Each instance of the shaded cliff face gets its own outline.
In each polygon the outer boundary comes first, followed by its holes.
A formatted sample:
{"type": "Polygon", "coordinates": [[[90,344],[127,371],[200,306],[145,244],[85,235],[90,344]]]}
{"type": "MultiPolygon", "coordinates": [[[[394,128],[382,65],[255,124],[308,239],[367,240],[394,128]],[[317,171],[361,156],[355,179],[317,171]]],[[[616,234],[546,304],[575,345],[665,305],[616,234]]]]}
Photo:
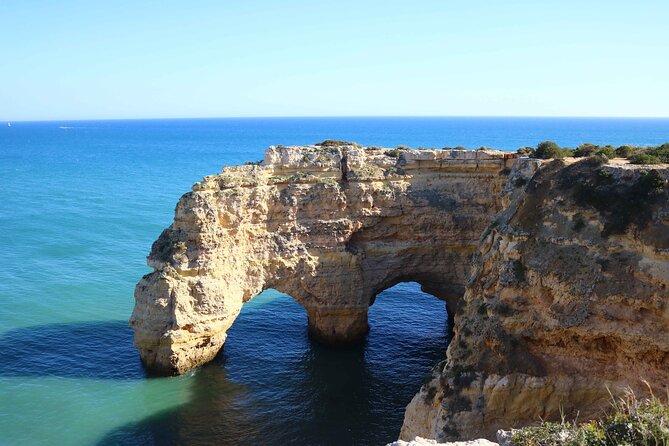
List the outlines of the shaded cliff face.
{"type": "Polygon", "coordinates": [[[610,403],[610,390],[614,395],[628,385],[644,392],[643,378],[660,394],[665,394],[669,380],[669,219],[668,167],[650,171],[640,166],[613,164],[603,166],[593,159],[576,162],[552,161],[542,167],[529,182],[510,176],[506,193],[507,205],[482,235],[462,304],[455,318],[455,335],[447,353],[447,360],[436,366],[429,379],[407,408],[401,438],[420,436],[439,439],[494,437],[496,429],[525,426],[543,419],[558,419],[561,411],[580,420],[598,416],[610,403]]]}
{"type": "Polygon", "coordinates": [[[494,151],[395,150],[335,144],[325,146],[273,147],[267,150],[263,164],[225,168],[221,174],[207,177],[181,198],[176,208],[174,223],[162,233],[153,246],[148,262],[155,270],[140,280],[135,291],[136,304],[130,321],[143,362],[153,371],[169,374],[182,373],[213,358],[225,342],[225,331],[231,326],[243,303],[269,287],[287,293],[306,308],[311,335],[331,343],[355,341],[367,333],[367,310],[379,292],[402,281],[419,281],[425,290],[448,302],[452,313],[461,296],[480,234],[502,207],[501,192],[515,155],[494,151]]]}

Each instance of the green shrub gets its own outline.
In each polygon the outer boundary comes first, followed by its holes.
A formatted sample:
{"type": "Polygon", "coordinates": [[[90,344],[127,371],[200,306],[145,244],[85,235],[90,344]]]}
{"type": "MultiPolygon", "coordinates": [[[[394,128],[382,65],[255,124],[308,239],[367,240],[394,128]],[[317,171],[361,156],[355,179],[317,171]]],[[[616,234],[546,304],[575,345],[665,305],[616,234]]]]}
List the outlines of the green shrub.
{"type": "Polygon", "coordinates": [[[654,204],[664,196],[665,182],[657,171],[641,172],[635,182],[629,181],[616,180],[608,171],[601,169],[593,170],[589,176],[586,172],[580,169],[580,164],[585,163],[594,164],[596,156],[565,169],[562,180],[563,187],[572,188],[576,203],[582,206],[586,205],[594,207],[605,217],[604,224],[603,236],[624,233],[632,223],[640,228],[645,227],[652,217],[652,209],[654,204]]]}
{"type": "Polygon", "coordinates": [[[638,153],[640,154],[632,155],[629,159],[631,164],[658,164],[662,161],[656,156],[646,153],[638,153]]]}
{"type": "Polygon", "coordinates": [[[657,158],[664,163],[669,163],[669,143],[665,143],[665,144],[655,147],[646,150],[645,154],[646,153],[657,158]]]}
{"type": "Polygon", "coordinates": [[[645,195],[658,193],[665,187],[666,181],[662,178],[657,170],[652,170],[648,172],[642,172],[638,181],[637,182],[637,188],[640,193],[645,195]]]}
{"type": "Polygon", "coordinates": [[[586,157],[591,156],[595,154],[600,147],[591,143],[583,143],[576,148],[574,152],[574,157],[586,157]]]}
{"type": "Polygon", "coordinates": [[[629,391],[624,397],[617,400],[612,400],[610,413],[600,420],[590,421],[580,424],[574,421],[566,421],[563,415],[561,422],[542,422],[539,426],[523,428],[515,431],[512,436],[512,441],[515,446],[669,446],[669,404],[653,396],[646,399],[637,399],[633,392],[629,391]]]}
{"type": "Polygon", "coordinates": [[[543,159],[560,158],[560,148],[555,142],[549,141],[545,141],[538,144],[536,149],[533,154],[533,157],[543,159]]]}
{"type": "Polygon", "coordinates": [[[356,142],[351,142],[339,140],[333,140],[329,139],[315,144],[316,146],[327,147],[336,147],[350,145],[357,147],[361,147],[360,144],[354,143],[356,142]]]}
{"type": "Polygon", "coordinates": [[[397,148],[395,149],[400,150],[411,150],[411,147],[404,145],[399,145],[395,147],[397,148]]]}
{"type": "Polygon", "coordinates": [[[558,159],[574,155],[574,150],[566,148],[560,148],[555,142],[549,141],[545,141],[538,144],[536,149],[531,155],[530,153],[530,157],[542,159],[558,159]]]}
{"type": "Polygon", "coordinates": [[[634,148],[628,145],[621,145],[623,146],[619,146],[616,150],[616,155],[619,157],[623,158],[627,158],[633,155],[637,150],[634,148]]]}
{"type": "Polygon", "coordinates": [[[589,158],[593,164],[594,165],[598,165],[600,166],[605,164],[608,163],[609,159],[608,158],[605,154],[601,153],[593,156],[589,158]]]}
{"type": "Polygon", "coordinates": [[[603,147],[601,147],[596,150],[595,154],[600,155],[605,155],[608,159],[612,159],[616,157],[617,156],[615,148],[609,145],[603,147]]]}

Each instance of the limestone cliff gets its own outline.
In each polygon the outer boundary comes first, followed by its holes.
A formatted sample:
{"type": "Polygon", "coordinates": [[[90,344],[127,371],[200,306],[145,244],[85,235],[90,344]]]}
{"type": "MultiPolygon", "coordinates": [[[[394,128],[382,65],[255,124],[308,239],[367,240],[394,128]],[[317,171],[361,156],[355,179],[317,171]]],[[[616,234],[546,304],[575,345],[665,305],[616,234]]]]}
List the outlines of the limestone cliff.
{"type": "Polygon", "coordinates": [[[407,408],[401,438],[408,439],[418,435],[441,440],[484,437],[493,438],[497,428],[517,427],[559,417],[561,411],[582,420],[600,415],[609,404],[610,396],[628,385],[643,392],[641,379],[645,380],[660,394],[665,394],[669,380],[669,197],[666,180],[669,174],[667,165],[651,171],[648,166],[633,166],[590,159],[578,162],[552,161],[541,167],[529,182],[519,175],[522,163],[516,163],[505,192],[505,207],[482,235],[462,303],[455,317],[455,335],[449,347],[446,360],[434,368],[432,376],[407,408]]]}
{"type": "Polygon", "coordinates": [[[155,270],[140,280],[135,291],[136,304],[131,319],[142,360],[151,371],[167,374],[179,374],[213,359],[225,342],[226,332],[237,316],[243,303],[269,287],[285,292],[306,308],[311,335],[325,342],[350,342],[367,333],[367,311],[377,293],[402,281],[418,281],[425,290],[448,302],[450,315],[461,298],[479,237],[503,204],[500,194],[516,155],[490,150],[404,150],[361,147],[347,143],[327,142],[321,145],[298,147],[269,147],[260,165],[228,167],[196,184],[177,204],[174,223],[162,233],[153,246],[147,262],[155,270]]]}

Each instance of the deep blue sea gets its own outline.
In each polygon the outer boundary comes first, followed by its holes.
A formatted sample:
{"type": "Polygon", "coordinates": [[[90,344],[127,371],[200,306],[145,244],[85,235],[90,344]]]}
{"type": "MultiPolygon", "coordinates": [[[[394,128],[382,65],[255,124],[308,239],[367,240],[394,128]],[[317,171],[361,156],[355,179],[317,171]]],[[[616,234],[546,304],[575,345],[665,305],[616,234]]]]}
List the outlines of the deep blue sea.
{"type": "Polygon", "coordinates": [[[225,348],[213,363],[178,378],[147,378],[132,344],[132,333],[127,323],[133,306],[133,285],[149,270],[144,263],[152,242],[171,221],[176,200],[204,175],[218,172],[222,166],[263,158],[263,149],[272,144],[305,144],[327,139],[343,139],[367,145],[383,145],[492,147],[509,150],[550,139],[568,147],[584,142],[620,144],[657,144],[669,141],[669,119],[393,118],[270,118],[262,119],[141,120],[127,121],[21,122],[0,125],[0,425],[0,445],[88,445],[92,444],[219,445],[235,444],[380,445],[397,438],[405,409],[433,364],[445,356],[447,334],[445,306],[435,298],[420,292],[417,284],[405,283],[383,292],[370,309],[371,330],[365,345],[342,349],[325,348],[308,340],[305,313],[290,297],[268,290],[247,304],[230,331],[225,348]]]}

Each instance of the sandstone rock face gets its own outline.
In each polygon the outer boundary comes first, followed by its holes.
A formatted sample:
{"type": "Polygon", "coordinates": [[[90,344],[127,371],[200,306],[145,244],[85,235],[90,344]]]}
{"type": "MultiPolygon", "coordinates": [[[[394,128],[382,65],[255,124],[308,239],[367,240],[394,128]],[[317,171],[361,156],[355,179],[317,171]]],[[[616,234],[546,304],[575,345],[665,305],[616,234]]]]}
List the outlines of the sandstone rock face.
{"type": "Polygon", "coordinates": [[[401,438],[408,440],[418,435],[439,440],[482,437],[494,438],[496,429],[523,426],[560,417],[560,413],[583,420],[600,416],[610,403],[610,396],[629,386],[640,392],[647,390],[641,380],[646,380],[658,395],[665,395],[669,381],[669,199],[666,180],[669,176],[667,165],[650,172],[648,166],[602,165],[593,159],[579,162],[552,161],[541,167],[528,183],[518,174],[530,164],[518,162],[505,189],[505,207],[482,235],[464,297],[455,318],[455,334],[447,352],[447,359],[434,368],[431,381],[425,384],[407,408],[401,438]]]}
{"type": "Polygon", "coordinates": [[[344,144],[299,147],[269,147],[261,164],[224,168],[221,174],[207,177],[179,200],[173,224],[156,240],[147,261],[154,271],[142,278],[135,290],[136,305],[130,321],[135,331],[135,343],[147,368],[162,374],[178,374],[211,360],[224,344],[227,332],[244,303],[265,289],[271,288],[289,294],[306,309],[311,335],[325,342],[351,342],[367,333],[367,310],[378,293],[402,281],[418,281],[425,290],[446,301],[451,315],[463,294],[471,263],[480,235],[503,205],[501,193],[516,155],[491,150],[402,150],[362,147],[344,144]]]}

